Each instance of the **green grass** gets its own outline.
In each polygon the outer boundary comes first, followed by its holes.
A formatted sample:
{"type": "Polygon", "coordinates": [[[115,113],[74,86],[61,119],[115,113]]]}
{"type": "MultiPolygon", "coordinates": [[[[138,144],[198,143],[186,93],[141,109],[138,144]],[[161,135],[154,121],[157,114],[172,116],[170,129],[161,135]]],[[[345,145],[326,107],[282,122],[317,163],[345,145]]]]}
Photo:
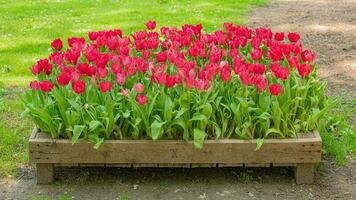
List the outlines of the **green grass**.
{"type": "Polygon", "coordinates": [[[6,90],[0,89],[0,176],[12,176],[16,175],[17,169],[19,165],[26,164],[28,160],[28,138],[30,134],[32,125],[30,121],[26,119],[20,119],[20,113],[22,112],[23,108],[17,96],[18,91],[14,90],[6,90]]]}
{"type": "Polygon", "coordinates": [[[345,165],[347,161],[347,155],[355,155],[356,151],[356,128],[354,123],[356,116],[356,107],[355,109],[356,102],[355,98],[348,99],[344,98],[339,98],[338,103],[332,111],[332,112],[327,115],[325,121],[321,125],[319,129],[322,138],[323,144],[323,148],[324,154],[334,156],[336,161],[340,165],[345,165]]]}
{"type": "Polygon", "coordinates": [[[88,31],[116,28],[121,28],[126,34],[144,28],[143,22],[151,19],[157,21],[158,27],[167,25],[174,26],[179,26],[185,23],[202,23],[205,30],[211,31],[221,26],[223,22],[227,21],[235,23],[244,23],[247,12],[251,9],[252,5],[260,5],[264,4],[266,0],[213,0],[209,1],[203,0],[151,0],[147,1],[133,0],[117,0],[95,1],[91,0],[83,1],[50,1],[46,0],[36,1],[23,0],[16,1],[0,0],[0,19],[1,23],[0,28],[0,80],[8,85],[26,85],[32,78],[28,69],[34,64],[36,60],[42,57],[48,56],[50,49],[50,42],[54,39],[59,37],[65,39],[71,36],[85,36],[88,31]]]}

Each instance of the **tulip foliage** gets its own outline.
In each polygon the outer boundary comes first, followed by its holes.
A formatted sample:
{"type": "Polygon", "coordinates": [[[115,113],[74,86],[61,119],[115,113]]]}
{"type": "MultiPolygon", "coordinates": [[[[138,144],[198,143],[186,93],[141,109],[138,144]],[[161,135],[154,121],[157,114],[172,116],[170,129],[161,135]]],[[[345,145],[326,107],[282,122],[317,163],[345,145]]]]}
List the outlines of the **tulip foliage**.
{"type": "Polygon", "coordinates": [[[180,28],[172,27],[161,27],[158,31],[155,20],[144,23],[147,28],[124,36],[121,30],[108,30],[88,33],[88,39],[75,37],[69,38],[66,46],[61,39],[54,40],[51,44],[53,51],[48,58],[40,60],[30,69],[37,79],[30,83],[30,88],[23,97],[25,108],[24,115],[30,115],[41,131],[50,134],[54,138],[69,138],[74,143],[81,138],[93,142],[97,149],[105,139],[172,139],[193,140],[196,147],[202,148],[205,139],[237,138],[244,139],[258,139],[260,147],[264,138],[273,137],[282,138],[297,137],[299,133],[313,131],[317,126],[319,121],[332,104],[324,95],[325,84],[318,80],[314,63],[315,55],[312,51],[303,49],[299,34],[278,32],[274,33],[268,28],[260,28],[254,29],[225,22],[223,28],[212,33],[205,33],[200,25],[184,25],[180,28]]]}

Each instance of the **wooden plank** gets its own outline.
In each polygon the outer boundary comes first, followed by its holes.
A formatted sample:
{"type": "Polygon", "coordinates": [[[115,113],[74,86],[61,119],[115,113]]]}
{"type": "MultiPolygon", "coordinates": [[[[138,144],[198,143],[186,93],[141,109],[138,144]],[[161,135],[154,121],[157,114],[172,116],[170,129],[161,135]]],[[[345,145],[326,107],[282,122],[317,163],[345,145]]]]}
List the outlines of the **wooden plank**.
{"type": "Polygon", "coordinates": [[[79,163],[78,166],[81,167],[103,167],[106,165],[102,163],[79,163]]]}
{"type": "Polygon", "coordinates": [[[35,126],[34,129],[32,131],[29,139],[32,140],[36,139],[37,137],[38,130],[35,126]]]}
{"type": "Polygon", "coordinates": [[[295,175],[296,183],[299,184],[312,184],[314,181],[314,168],[315,164],[311,163],[299,163],[301,164],[297,164],[297,165],[295,168],[295,175]]]}
{"type": "Polygon", "coordinates": [[[54,164],[54,167],[77,167],[80,165],[77,163],[58,163],[54,164]]]}
{"type": "Polygon", "coordinates": [[[176,164],[166,163],[165,163],[158,164],[158,167],[161,168],[190,168],[190,164],[176,164]]]}
{"type": "Polygon", "coordinates": [[[247,163],[243,165],[245,166],[243,167],[269,167],[272,165],[269,163],[247,163]]]}
{"type": "Polygon", "coordinates": [[[37,180],[37,184],[48,184],[53,182],[54,178],[54,168],[53,164],[45,163],[38,163],[36,164],[37,180]]]}
{"type": "Polygon", "coordinates": [[[148,163],[136,163],[132,164],[132,167],[137,168],[147,167],[148,168],[154,168],[158,167],[158,164],[148,163]]]}
{"type": "Polygon", "coordinates": [[[105,164],[105,167],[117,167],[126,168],[130,168],[133,166],[130,164],[105,164]]]}
{"type": "Polygon", "coordinates": [[[275,167],[286,167],[295,166],[298,164],[292,163],[273,163],[272,166],[275,167]]]}
{"type": "Polygon", "coordinates": [[[217,166],[220,167],[243,167],[243,164],[241,163],[232,163],[228,164],[224,163],[218,163],[217,166]]]}
{"type": "Polygon", "coordinates": [[[213,163],[198,163],[196,164],[191,164],[191,168],[210,168],[217,167],[217,164],[213,163]]]}
{"type": "Polygon", "coordinates": [[[321,161],[321,140],[317,133],[314,137],[286,139],[266,139],[260,150],[255,151],[256,144],[256,140],[241,140],[235,139],[209,140],[205,141],[203,150],[195,149],[192,141],[187,142],[172,140],[166,140],[155,142],[148,140],[111,140],[105,141],[99,149],[95,150],[92,144],[86,141],[80,141],[73,146],[69,140],[57,139],[50,139],[47,134],[42,134],[38,133],[34,139],[30,139],[30,163],[89,163],[93,164],[97,163],[124,164],[130,163],[135,164],[144,164],[148,163],[163,164],[169,163],[174,164],[190,163],[193,164],[212,164],[221,163],[225,164],[250,163],[313,163],[321,161]]]}

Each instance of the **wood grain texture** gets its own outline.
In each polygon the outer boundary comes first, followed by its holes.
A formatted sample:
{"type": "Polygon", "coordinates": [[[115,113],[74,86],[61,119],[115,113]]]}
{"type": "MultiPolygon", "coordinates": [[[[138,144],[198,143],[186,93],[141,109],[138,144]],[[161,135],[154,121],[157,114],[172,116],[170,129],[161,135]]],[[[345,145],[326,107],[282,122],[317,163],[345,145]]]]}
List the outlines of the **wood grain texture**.
{"type": "Polygon", "coordinates": [[[45,163],[37,163],[36,166],[37,180],[37,184],[48,184],[53,182],[54,178],[54,166],[53,164],[45,163]]]}
{"type": "Polygon", "coordinates": [[[39,133],[33,133],[29,141],[30,157],[30,163],[59,163],[64,164],[68,163],[91,164],[133,164],[136,166],[140,165],[173,164],[224,164],[228,165],[245,164],[259,164],[270,163],[279,164],[288,163],[292,164],[305,163],[316,163],[321,161],[321,140],[318,132],[301,138],[287,139],[266,139],[260,150],[255,151],[256,145],[256,140],[243,140],[233,139],[211,140],[205,141],[203,149],[199,150],[195,148],[192,141],[187,142],[174,140],[165,140],[154,142],[150,140],[111,140],[105,141],[99,149],[95,150],[92,144],[86,141],[80,141],[76,144],[72,145],[69,140],[59,139],[51,139],[47,134],[39,133]]]}
{"type": "Polygon", "coordinates": [[[311,163],[299,163],[301,164],[297,164],[297,165],[295,168],[295,179],[297,184],[312,184],[314,181],[314,170],[315,164],[311,163]]]}

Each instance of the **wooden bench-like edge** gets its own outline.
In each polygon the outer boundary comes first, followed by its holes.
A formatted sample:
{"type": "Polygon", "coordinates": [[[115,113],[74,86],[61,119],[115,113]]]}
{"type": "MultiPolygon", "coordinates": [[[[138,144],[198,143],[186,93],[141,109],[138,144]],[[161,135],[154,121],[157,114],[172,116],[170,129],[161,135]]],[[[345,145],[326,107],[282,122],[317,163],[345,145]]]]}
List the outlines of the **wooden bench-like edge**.
{"type": "Polygon", "coordinates": [[[221,140],[206,140],[202,150],[195,149],[192,142],[179,141],[173,140],[164,140],[155,142],[148,140],[106,140],[99,149],[95,150],[92,144],[86,141],[80,141],[72,146],[71,141],[62,139],[52,139],[47,134],[39,133],[35,128],[29,139],[30,157],[30,163],[36,164],[37,170],[37,183],[49,183],[53,181],[54,170],[54,166],[103,166],[112,167],[116,166],[121,167],[184,167],[188,168],[201,167],[258,167],[281,166],[291,166],[295,167],[295,177],[297,184],[308,183],[313,183],[314,177],[314,164],[321,162],[321,139],[318,132],[314,132],[310,134],[303,134],[300,138],[277,139],[266,139],[260,150],[255,151],[256,144],[256,140],[223,139],[221,140]]]}

